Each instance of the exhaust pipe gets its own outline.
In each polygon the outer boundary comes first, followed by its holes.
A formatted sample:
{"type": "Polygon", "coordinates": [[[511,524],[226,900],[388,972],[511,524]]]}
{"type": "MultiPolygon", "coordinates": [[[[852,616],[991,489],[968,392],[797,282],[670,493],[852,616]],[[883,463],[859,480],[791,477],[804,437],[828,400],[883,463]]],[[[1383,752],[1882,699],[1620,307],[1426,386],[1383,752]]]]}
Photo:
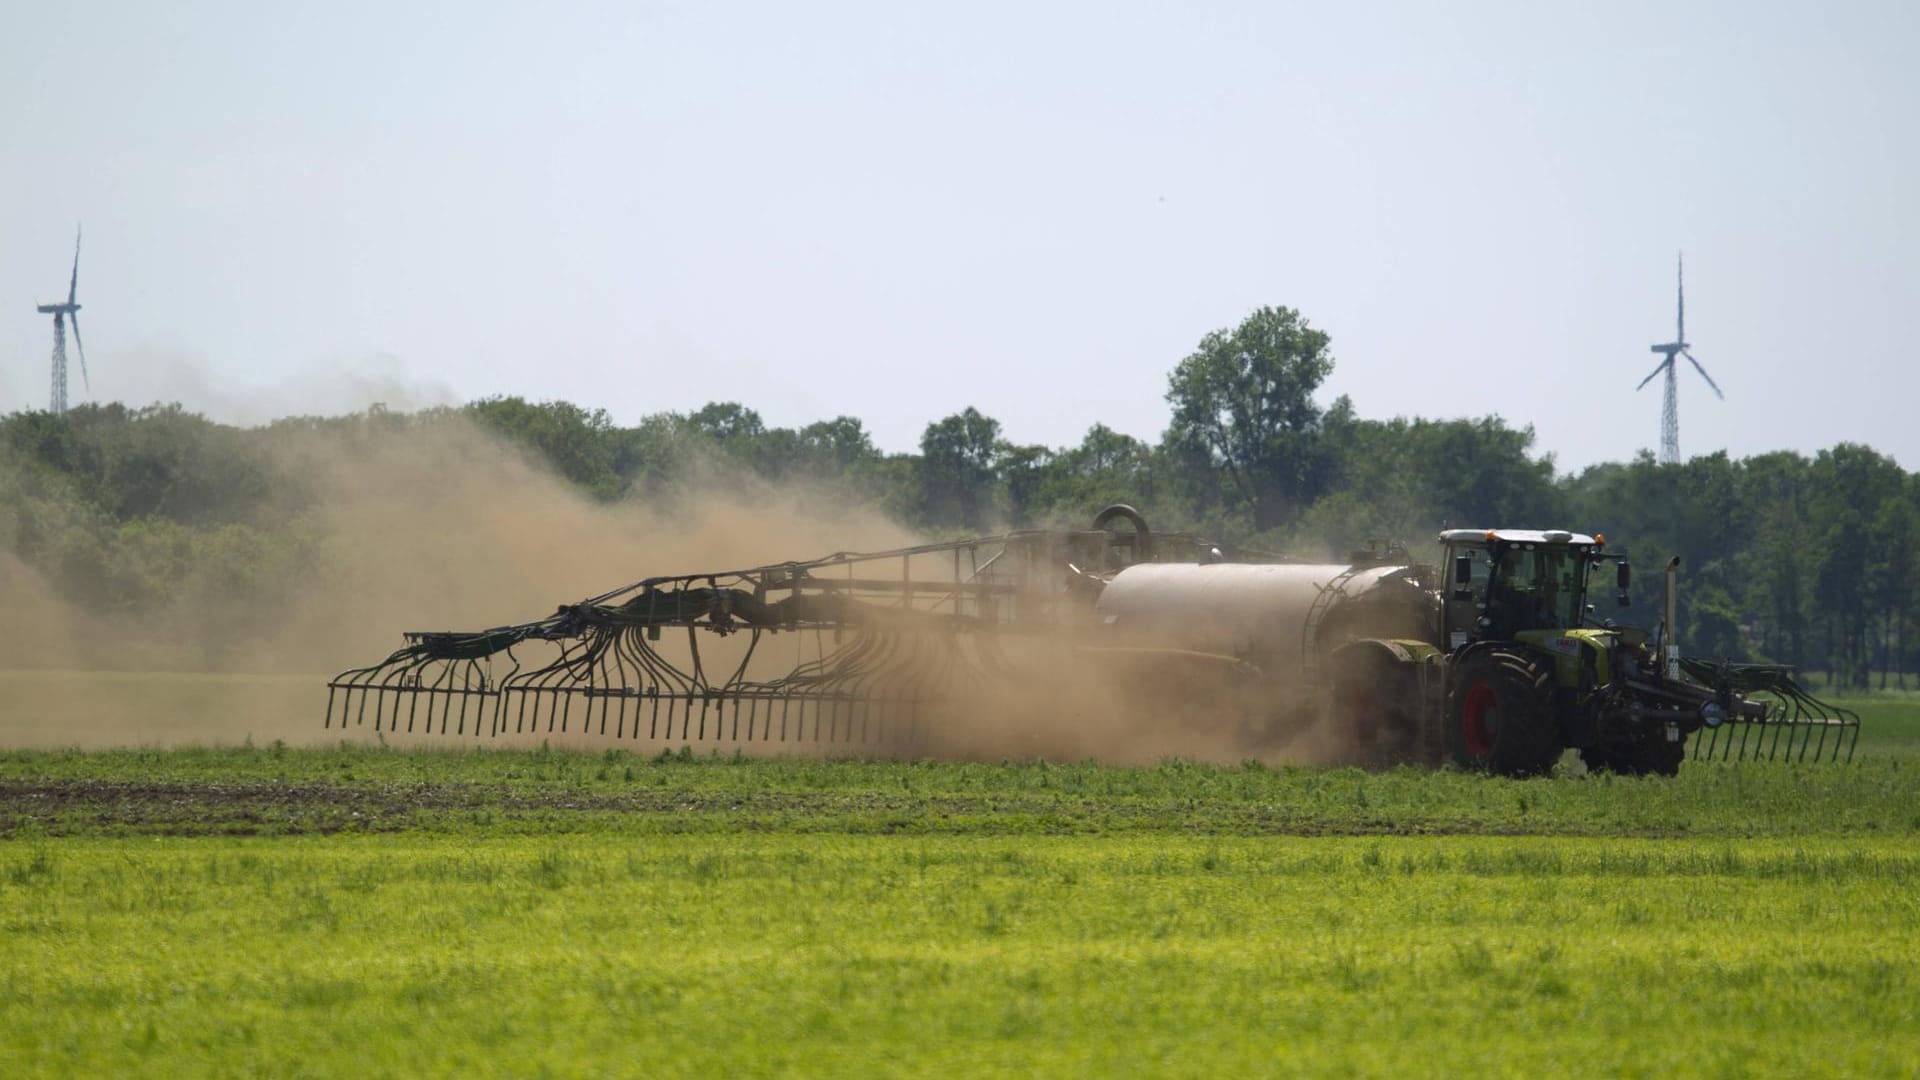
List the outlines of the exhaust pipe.
{"type": "Polygon", "coordinates": [[[1668,562],[1665,573],[1664,626],[1663,643],[1663,670],[1666,678],[1676,680],[1680,677],[1679,652],[1677,641],[1677,574],[1681,559],[1675,555],[1668,562]]]}

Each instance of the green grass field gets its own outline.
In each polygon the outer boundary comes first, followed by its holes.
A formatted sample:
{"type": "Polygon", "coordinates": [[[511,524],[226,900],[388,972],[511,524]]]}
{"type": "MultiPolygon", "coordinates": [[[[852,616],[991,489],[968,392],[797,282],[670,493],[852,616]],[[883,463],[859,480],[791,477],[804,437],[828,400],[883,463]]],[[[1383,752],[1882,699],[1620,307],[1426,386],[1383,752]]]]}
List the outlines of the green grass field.
{"type": "Polygon", "coordinates": [[[1853,766],[1697,766],[1670,780],[1575,776],[1511,782],[1459,774],[1238,767],[767,761],[612,753],[413,751],[374,747],[0,753],[0,1075],[450,1075],[1080,1074],[1913,1075],[1920,1060],[1920,707],[1893,697],[1867,702],[1868,735],[1853,766]]]}

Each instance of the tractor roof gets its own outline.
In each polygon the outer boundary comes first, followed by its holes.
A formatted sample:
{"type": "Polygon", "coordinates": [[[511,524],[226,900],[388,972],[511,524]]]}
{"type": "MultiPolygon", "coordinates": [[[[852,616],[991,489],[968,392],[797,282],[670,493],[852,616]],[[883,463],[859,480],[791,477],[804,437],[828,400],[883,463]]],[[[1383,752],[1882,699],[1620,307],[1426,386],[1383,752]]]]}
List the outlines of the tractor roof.
{"type": "Polygon", "coordinates": [[[1444,543],[1458,543],[1483,542],[1490,539],[1508,543],[1583,545],[1595,545],[1596,538],[1589,535],[1557,530],[1501,529],[1497,530],[1471,529],[1451,529],[1440,533],[1440,540],[1444,543]]]}

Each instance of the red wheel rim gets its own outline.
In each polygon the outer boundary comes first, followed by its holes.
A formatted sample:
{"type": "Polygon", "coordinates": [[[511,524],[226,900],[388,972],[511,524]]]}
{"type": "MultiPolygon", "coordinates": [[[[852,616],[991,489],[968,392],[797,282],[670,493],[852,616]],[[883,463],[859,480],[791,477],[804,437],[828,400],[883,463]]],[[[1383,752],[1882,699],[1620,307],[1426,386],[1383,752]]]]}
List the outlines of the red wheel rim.
{"type": "Polygon", "coordinates": [[[1496,694],[1488,684],[1481,683],[1470,686],[1463,700],[1460,719],[1460,730],[1464,746],[1474,757],[1486,757],[1492,752],[1498,724],[1499,705],[1496,694]]]}

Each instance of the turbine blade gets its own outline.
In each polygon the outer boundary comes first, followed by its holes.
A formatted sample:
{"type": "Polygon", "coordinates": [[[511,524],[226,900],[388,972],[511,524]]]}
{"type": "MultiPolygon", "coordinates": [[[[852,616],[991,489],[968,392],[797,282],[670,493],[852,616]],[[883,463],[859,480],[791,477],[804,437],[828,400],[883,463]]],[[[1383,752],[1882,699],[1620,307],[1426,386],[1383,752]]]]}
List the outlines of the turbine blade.
{"type": "Polygon", "coordinates": [[[1664,370],[1672,363],[1671,356],[1655,366],[1657,367],[1636,387],[1636,390],[1643,388],[1664,370]]]}
{"type": "Polygon", "coordinates": [[[1704,368],[1690,352],[1683,349],[1683,353],[1700,375],[1714,391],[1719,399],[1724,400],[1724,394],[1704,368]]]}
{"type": "Polygon", "coordinates": [[[1683,254],[1677,254],[1677,326],[1676,341],[1685,345],[1684,322],[1684,267],[1683,254]]]}
{"type": "Polygon", "coordinates": [[[81,233],[80,226],[76,225],[76,244],[68,301],[70,305],[74,303],[77,295],[77,270],[80,252],[81,240],[81,233]]]}
{"type": "Polygon", "coordinates": [[[79,358],[83,376],[83,385],[90,397],[90,379],[88,375],[83,343],[79,326],[77,311],[70,313],[76,348],[79,358]]]}

